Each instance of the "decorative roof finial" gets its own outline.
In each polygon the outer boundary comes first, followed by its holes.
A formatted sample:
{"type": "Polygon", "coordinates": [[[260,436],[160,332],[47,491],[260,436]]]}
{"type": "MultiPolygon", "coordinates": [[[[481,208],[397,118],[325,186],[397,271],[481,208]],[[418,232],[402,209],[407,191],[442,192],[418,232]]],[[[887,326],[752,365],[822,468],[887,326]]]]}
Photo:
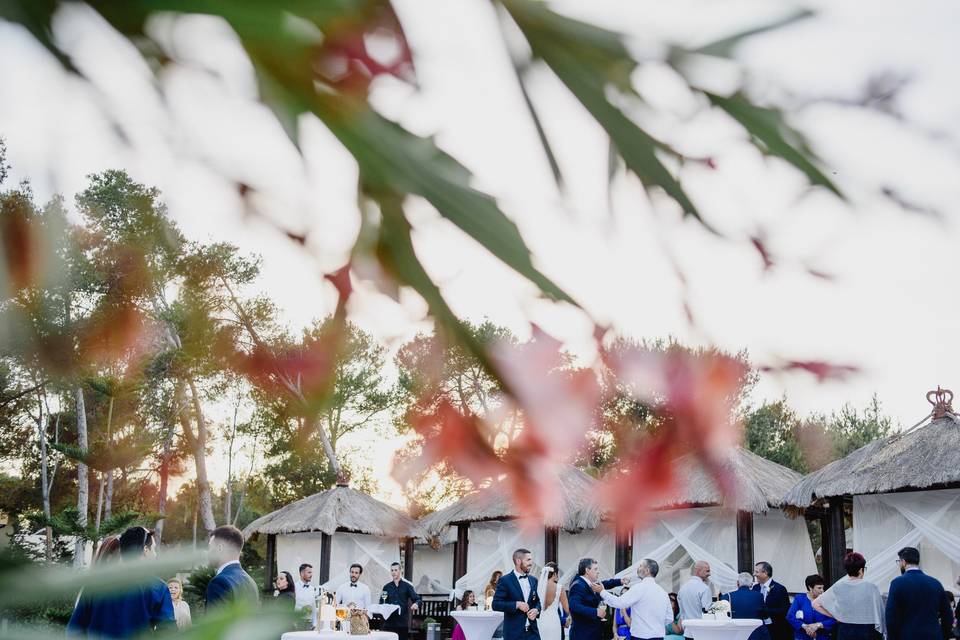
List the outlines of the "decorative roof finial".
{"type": "Polygon", "coordinates": [[[348,487],[350,482],[350,477],[348,471],[342,470],[337,474],[336,487],[348,487]]]}
{"type": "Polygon", "coordinates": [[[927,400],[933,405],[933,419],[935,420],[944,417],[948,412],[953,414],[952,401],[954,394],[951,390],[942,389],[939,385],[936,390],[929,391],[926,395],[927,400]]]}

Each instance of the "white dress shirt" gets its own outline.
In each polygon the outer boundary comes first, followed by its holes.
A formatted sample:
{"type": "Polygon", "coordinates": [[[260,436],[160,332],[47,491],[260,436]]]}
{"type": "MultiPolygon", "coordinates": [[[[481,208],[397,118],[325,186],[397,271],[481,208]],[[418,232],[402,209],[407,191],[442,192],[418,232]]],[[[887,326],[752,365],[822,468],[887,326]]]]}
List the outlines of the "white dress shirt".
{"type": "Polygon", "coordinates": [[[631,608],[631,619],[630,634],[636,638],[662,638],[667,624],[673,623],[674,617],[668,594],[658,585],[653,577],[648,576],[639,581],[631,584],[626,592],[618,597],[605,590],[600,594],[604,602],[609,606],[620,609],[631,608]]]}
{"type": "Polygon", "coordinates": [[[677,596],[680,613],[680,617],[685,620],[690,619],[702,619],[704,610],[709,609],[712,603],[712,592],[710,586],[697,576],[691,576],[690,580],[682,586],[678,592],[677,596]]]}
{"type": "Polygon", "coordinates": [[[371,603],[371,595],[369,587],[363,583],[358,582],[354,583],[348,581],[336,589],[336,603],[339,605],[347,605],[351,603],[355,604],[358,608],[367,609],[371,603]]]}
{"type": "Polygon", "coordinates": [[[523,574],[515,570],[514,569],[514,574],[517,578],[521,588],[523,595],[523,602],[527,603],[529,600],[531,591],[530,584],[530,579],[528,574],[523,574]],[[521,579],[521,577],[527,575],[527,577],[521,579]]]}
{"type": "Polygon", "coordinates": [[[314,588],[310,582],[306,582],[301,578],[295,581],[295,609],[299,610],[307,606],[315,607],[315,592],[314,588]]]}

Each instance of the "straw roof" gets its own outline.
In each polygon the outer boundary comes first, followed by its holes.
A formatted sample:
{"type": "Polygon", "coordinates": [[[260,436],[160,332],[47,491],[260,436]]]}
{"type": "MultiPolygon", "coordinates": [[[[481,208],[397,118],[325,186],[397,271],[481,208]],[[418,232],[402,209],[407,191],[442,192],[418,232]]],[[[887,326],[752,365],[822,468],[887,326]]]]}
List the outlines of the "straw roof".
{"type": "Polygon", "coordinates": [[[392,507],[346,485],[339,484],[333,488],[318,493],[289,504],[252,522],[243,531],[245,538],[257,533],[272,534],[286,534],[304,532],[321,532],[332,535],[337,529],[383,537],[423,537],[423,533],[415,521],[392,507]]]}
{"type": "MultiPolygon", "coordinates": [[[[521,513],[514,505],[509,488],[504,485],[504,481],[500,481],[465,496],[455,503],[423,518],[420,522],[424,529],[432,536],[440,534],[451,525],[461,523],[511,519],[520,517],[521,513]]],[[[573,466],[564,466],[559,474],[560,492],[563,498],[562,521],[547,523],[571,532],[595,528],[600,524],[601,514],[592,505],[592,493],[598,484],[595,479],[573,466]]]]}
{"type": "Polygon", "coordinates": [[[784,496],[802,477],[799,473],[755,454],[741,447],[734,447],[726,469],[735,482],[735,495],[724,496],[713,479],[692,455],[682,456],[676,463],[676,474],[683,479],[680,487],[671,497],[659,502],[655,507],[661,509],[696,506],[720,506],[747,512],[760,513],[782,506],[784,496]]]}
{"type": "Polygon", "coordinates": [[[785,501],[787,505],[801,509],[811,505],[816,500],[833,496],[885,493],[905,489],[921,489],[949,485],[960,486],[960,420],[951,412],[922,427],[895,434],[869,444],[803,478],[786,494],[785,501]]]}

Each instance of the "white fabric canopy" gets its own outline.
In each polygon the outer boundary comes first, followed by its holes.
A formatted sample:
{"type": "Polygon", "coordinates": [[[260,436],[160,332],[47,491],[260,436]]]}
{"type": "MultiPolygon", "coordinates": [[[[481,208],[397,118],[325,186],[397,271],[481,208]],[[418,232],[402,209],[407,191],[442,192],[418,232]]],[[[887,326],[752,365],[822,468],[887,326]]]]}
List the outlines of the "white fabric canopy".
{"type": "MultiPolygon", "coordinates": [[[[364,570],[360,580],[370,588],[373,599],[377,601],[383,586],[390,580],[389,566],[400,559],[399,540],[359,534],[337,532],[331,537],[330,572],[329,580],[322,585],[325,589],[334,590],[349,579],[349,565],[355,563],[360,564],[364,570]]],[[[297,580],[299,564],[304,563],[312,564],[314,568],[313,586],[316,586],[320,563],[322,534],[318,532],[277,535],[277,569],[289,571],[297,580]]]]}
{"type": "Polygon", "coordinates": [[[635,577],[638,564],[645,558],[654,559],[661,567],[656,580],[660,586],[669,592],[676,592],[689,578],[693,562],[704,560],[711,564],[713,586],[726,592],[735,589],[737,573],[735,569],[737,561],[735,514],[717,507],[666,510],[653,513],[649,522],[635,530],[633,542],[633,565],[616,575],[635,577]]]}
{"type": "Polygon", "coordinates": [[[754,557],[756,561],[768,561],[774,568],[774,579],[782,584],[792,593],[806,592],[805,579],[808,575],[817,574],[817,567],[806,521],[803,517],[790,518],[780,510],[753,515],[754,531],[754,557]]]}
{"type": "Polygon", "coordinates": [[[920,549],[922,570],[939,580],[944,587],[957,592],[956,578],[960,573],[960,489],[854,496],[853,505],[853,548],[864,555],[867,561],[866,579],[876,584],[884,594],[888,591],[890,582],[900,574],[896,563],[898,550],[905,546],[912,546],[920,549]]]}
{"type": "Polygon", "coordinates": [[[454,586],[458,598],[466,588],[481,595],[493,572],[498,570],[505,573],[513,569],[512,554],[515,549],[522,547],[531,550],[536,568],[534,573],[539,575],[539,567],[543,564],[544,544],[544,536],[543,529],[525,530],[513,521],[492,521],[470,523],[467,562],[467,573],[458,580],[454,586]]]}
{"type": "MultiPolygon", "coordinates": [[[[711,564],[711,582],[715,590],[726,592],[736,589],[737,570],[736,513],[718,507],[665,510],[652,514],[652,520],[635,531],[633,543],[634,565],[618,573],[618,577],[635,575],[637,566],[642,559],[651,558],[661,564],[657,581],[667,592],[675,592],[689,579],[691,566],[697,561],[703,560],[711,564]]],[[[775,579],[793,592],[804,591],[804,577],[817,572],[808,532],[804,520],[787,518],[782,512],[772,511],[766,514],[754,514],[754,556],[756,561],[765,560],[773,565],[775,579]]]]}
{"type": "Polygon", "coordinates": [[[613,527],[603,522],[596,530],[585,530],[575,534],[564,531],[560,531],[558,539],[558,565],[562,573],[561,583],[566,586],[577,574],[578,565],[581,558],[589,557],[598,560],[601,578],[606,579],[613,574],[615,567],[615,539],[613,527]]]}
{"type": "Polygon", "coordinates": [[[442,594],[449,595],[452,591],[450,585],[453,573],[454,544],[445,544],[436,550],[425,544],[416,544],[414,548],[413,583],[418,594],[442,594]]]}

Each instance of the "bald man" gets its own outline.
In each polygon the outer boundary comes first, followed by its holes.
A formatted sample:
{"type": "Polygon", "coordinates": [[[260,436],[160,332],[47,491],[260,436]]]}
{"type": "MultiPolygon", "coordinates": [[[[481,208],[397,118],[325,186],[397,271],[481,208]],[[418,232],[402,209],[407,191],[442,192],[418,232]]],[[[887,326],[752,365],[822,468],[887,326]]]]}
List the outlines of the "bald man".
{"type": "Polygon", "coordinates": [[[691,579],[681,587],[677,594],[680,611],[680,616],[683,620],[694,619],[701,619],[705,610],[709,608],[713,601],[712,592],[709,581],[711,571],[709,563],[702,561],[697,561],[691,569],[691,579]]]}

